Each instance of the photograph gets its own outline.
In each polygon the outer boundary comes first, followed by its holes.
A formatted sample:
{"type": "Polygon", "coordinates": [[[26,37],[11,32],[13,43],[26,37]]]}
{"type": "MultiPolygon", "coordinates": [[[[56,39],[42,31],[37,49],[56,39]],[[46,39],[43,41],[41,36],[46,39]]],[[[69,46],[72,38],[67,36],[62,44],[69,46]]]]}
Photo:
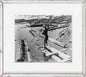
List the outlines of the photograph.
{"type": "Polygon", "coordinates": [[[35,62],[42,63],[40,62],[49,63],[72,63],[72,15],[15,15],[14,22],[15,20],[14,26],[15,24],[15,41],[14,39],[15,43],[15,62],[21,62],[26,63],[24,62],[29,62],[33,63],[33,62],[37,63],[35,62]]]}
{"type": "Polygon", "coordinates": [[[0,58],[1,62],[0,69],[0,77],[6,77],[4,76],[10,77],[14,77],[18,76],[23,77],[68,77],[86,77],[86,58],[85,60],[86,55],[86,51],[85,47],[86,41],[85,43],[86,26],[85,22],[86,16],[85,17],[86,2],[82,0],[72,0],[68,1],[68,0],[59,1],[55,0],[51,1],[50,0],[44,1],[35,0],[35,1],[24,0],[20,1],[21,0],[8,1],[10,0],[4,1],[2,0],[0,10],[1,10],[0,17],[1,15],[0,22],[1,20],[0,26],[1,24],[0,31],[1,38],[0,41],[0,58]]]}

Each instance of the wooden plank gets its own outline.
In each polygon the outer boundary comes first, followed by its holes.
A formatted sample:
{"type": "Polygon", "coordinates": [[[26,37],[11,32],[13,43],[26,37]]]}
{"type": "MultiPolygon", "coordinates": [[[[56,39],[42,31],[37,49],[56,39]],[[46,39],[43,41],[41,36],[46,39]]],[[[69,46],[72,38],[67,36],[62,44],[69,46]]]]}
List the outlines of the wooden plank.
{"type": "Polygon", "coordinates": [[[67,46],[65,44],[60,42],[57,40],[50,38],[48,40],[59,46],[64,48],[65,47],[67,46]]]}
{"type": "Polygon", "coordinates": [[[48,46],[45,46],[52,51],[54,53],[59,53],[59,57],[60,56],[64,58],[69,58],[71,57],[65,54],[60,51],[59,51],[56,49],[52,47],[48,46]]]}
{"type": "MultiPolygon", "coordinates": [[[[46,56],[51,56],[51,58],[53,58],[54,60],[58,62],[65,62],[71,59],[71,56],[66,55],[66,54],[62,53],[61,51],[59,51],[54,48],[51,47],[49,46],[46,46],[47,49],[49,49],[49,50],[45,50],[42,52],[46,54],[46,56]],[[49,52],[52,51],[52,52],[49,52]],[[59,55],[59,56],[56,56],[59,55]],[[49,50],[51,50],[49,51],[49,50]],[[58,54],[56,55],[56,54],[58,54]]],[[[63,49],[62,49],[63,50],[63,49]]]]}

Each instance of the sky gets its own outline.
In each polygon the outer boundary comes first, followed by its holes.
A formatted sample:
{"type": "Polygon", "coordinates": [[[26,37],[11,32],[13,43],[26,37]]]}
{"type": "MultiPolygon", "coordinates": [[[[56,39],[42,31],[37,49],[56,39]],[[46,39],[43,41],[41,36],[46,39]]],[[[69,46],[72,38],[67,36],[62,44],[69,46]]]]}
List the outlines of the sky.
{"type": "MultiPolygon", "coordinates": [[[[39,18],[37,19],[44,18],[48,18],[48,20],[51,15],[17,15],[16,14],[15,19],[34,19],[32,18],[36,19],[39,18]]],[[[52,14],[52,16],[53,16],[53,15],[52,14]]]]}

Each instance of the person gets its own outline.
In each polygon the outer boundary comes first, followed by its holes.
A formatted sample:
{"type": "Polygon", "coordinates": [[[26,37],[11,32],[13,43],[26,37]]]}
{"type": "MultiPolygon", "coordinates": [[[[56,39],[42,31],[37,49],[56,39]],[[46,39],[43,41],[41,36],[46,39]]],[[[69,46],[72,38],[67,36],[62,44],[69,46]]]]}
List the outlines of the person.
{"type": "Polygon", "coordinates": [[[21,51],[20,49],[20,59],[17,60],[17,62],[24,62],[26,54],[25,56],[25,45],[24,40],[21,40],[20,47],[21,51]]]}
{"type": "Polygon", "coordinates": [[[29,47],[27,52],[28,58],[28,62],[31,62],[32,61],[30,52],[31,52],[30,48],[29,47]]]}
{"type": "Polygon", "coordinates": [[[21,40],[21,57],[25,59],[25,45],[24,40],[21,40]]]}
{"type": "Polygon", "coordinates": [[[44,35],[44,49],[48,43],[47,44],[48,38],[48,34],[49,26],[47,25],[43,25],[44,29],[44,30],[42,34],[44,35]]]}

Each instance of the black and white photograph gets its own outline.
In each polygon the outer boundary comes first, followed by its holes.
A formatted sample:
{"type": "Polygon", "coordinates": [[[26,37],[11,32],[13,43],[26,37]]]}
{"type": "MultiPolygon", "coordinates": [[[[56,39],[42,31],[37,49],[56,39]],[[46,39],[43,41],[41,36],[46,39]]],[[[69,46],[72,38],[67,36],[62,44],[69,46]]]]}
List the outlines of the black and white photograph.
{"type": "Polygon", "coordinates": [[[15,62],[31,62],[31,63],[35,62],[42,63],[40,62],[49,63],[71,63],[72,61],[72,15],[16,15],[14,20],[15,22],[15,41],[14,39],[15,43],[15,62]]]}

